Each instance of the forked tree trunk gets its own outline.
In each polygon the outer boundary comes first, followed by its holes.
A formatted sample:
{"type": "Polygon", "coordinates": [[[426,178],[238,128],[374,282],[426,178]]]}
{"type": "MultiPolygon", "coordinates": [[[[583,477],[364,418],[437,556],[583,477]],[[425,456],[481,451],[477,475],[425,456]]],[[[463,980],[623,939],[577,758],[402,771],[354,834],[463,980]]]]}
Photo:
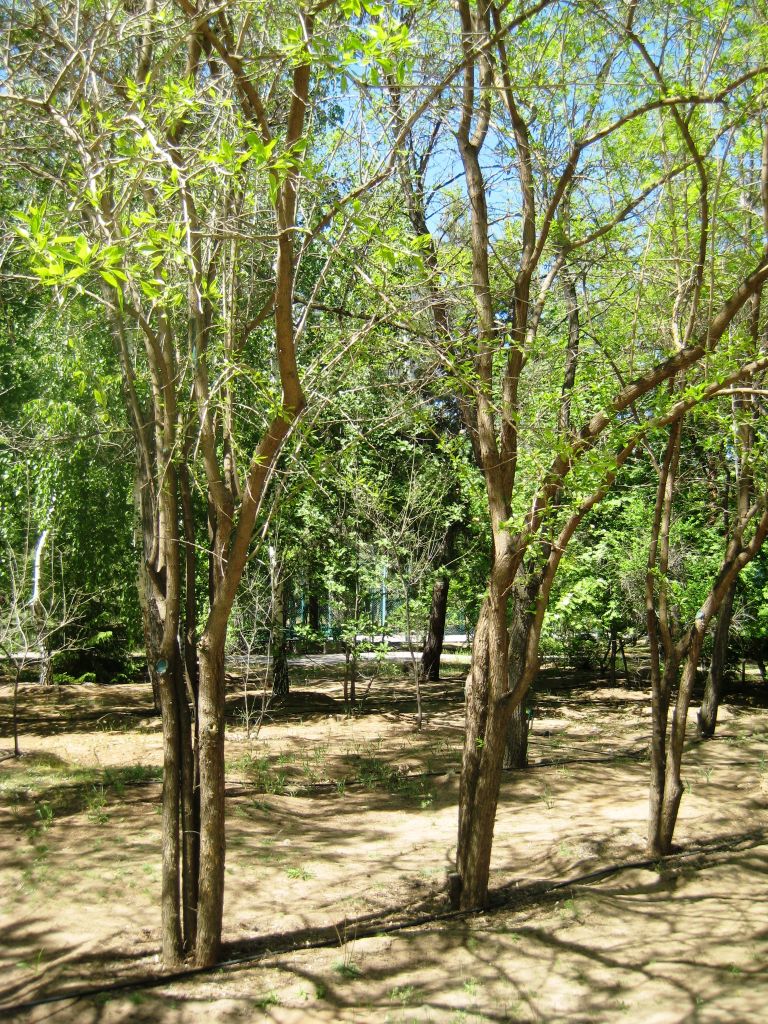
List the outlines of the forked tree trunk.
{"type": "Polygon", "coordinates": [[[433,586],[428,629],[422,654],[420,671],[423,679],[436,682],[440,677],[440,664],[443,647],[450,581],[449,577],[441,575],[435,579],[433,586]]]}
{"type": "Polygon", "coordinates": [[[705,739],[713,737],[716,727],[718,710],[722,696],[724,678],[727,665],[728,647],[736,588],[735,581],[727,593],[719,612],[713,642],[712,657],[705,686],[704,694],[698,716],[698,732],[700,737],[705,739]]]}

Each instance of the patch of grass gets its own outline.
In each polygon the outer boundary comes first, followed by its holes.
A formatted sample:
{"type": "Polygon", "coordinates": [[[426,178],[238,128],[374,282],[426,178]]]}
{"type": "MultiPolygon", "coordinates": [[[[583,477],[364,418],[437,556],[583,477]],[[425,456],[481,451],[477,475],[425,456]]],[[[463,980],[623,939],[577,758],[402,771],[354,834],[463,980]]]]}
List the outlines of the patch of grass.
{"type": "Polygon", "coordinates": [[[314,876],[311,872],[303,867],[291,867],[287,869],[286,873],[289,878],[298,879],[304,881],[312,879],[314,876]]]}
{"type": "Polygon", "coordinates": [[[280,1005],[280,999],[278,995],[274,990],[270,990],[268,993],[254,1000],[254,1005],[260,1009],[265,1010],[272,1006],[276,1006],[280,1005]]]}
{"type": "Polygon", "coordinates": [[[365,788],[372,791],[383,790],[419,803],[422,810],[431,807],[434,801],[434,793],[423,780],[410,777],[406,768],[391,766],[379,758],[373,757],[360,757],[355,780],[365,788]]]}
{"type": "Polygon", "coordinates": [[[103,785],[111,790],[118,796],[122,796],[126,786],[162,781],[162,766],[137,764],[118,767],[106,768],[103,773],[103,785]]]}
{"type": "Polygon", "coordinates": [[[92,823],[100,825],[106,824],[109,820],[109,816],[105,809],[107,802],[105,790],[103,785],[97,787],[93,786],[86,799],[86,809],[88,818],[92,823]]]}
{"type": "Polygon", "coordinates": [[[347,980],[359,978],[362,973],[360,967],[351,960],[344,960],[336,961],[333,966],[333,970],[339,977],[347,980]]]}
{"type": "Polygon", "coordinates": [[[478,983],[475,979],[466,979],[462,986],[464,991],[469,997],[473,999],[477,997],[480,987],[478,983]]]}
{"type": "Polygon", "coordinates": [[[45,950],[42,947],[37,953],[33,960],[22,960],[17,962],[16,966],[21,969],[30,970],[34,970],[36,974],[40,971],[45,950]]]}
{"type": "Polygon", "coordinates": [[[102,769],[98,768],[86,768],[42,756],[34,759],[0,781],[0,798],[7,798],[20,821],[29,814],[29,801],[35,801],[35,827],[48,828],[55,816],[80,810],[91,798],[95,789],[121,797],[128,785],[162,780],[161,766],[132,765],[102,769]]]}
{"type": "Polygon", "coordinates": [[[54,812],[52,807],[49,803],[43,802],[35,808],[35,816],[39,823],[39,827],[44,830],[48,829],[53,823],[54,812]]]}
{"type": "Polygon", "coordinates": [[[301,768],[309,784],[311,785],[327,779],[327,773],[324,769],[327,758],[328,750],[327,746],[322,745],[304,753],[301,758],[301,768]]]}
{"type": "Polygon", "coordinates": [[[251,754],[247,754],[227,764],[228,769],[243,772],[248,778],[255,791],[272,795],[284,795],[286,791],[286,773],[274,770],[266,756],[258,757],[251,754]]]}
{"type": "Polygon", "coordinates": [[[414,1001],[415,989],[413,985],[406,985],[404,986],[397,986],[392,989],[390,993],[390,999],[399,1003],[403,1006],[409,1005],[414,1001]]]}
{"type": "Polygon", "coordinates": [[[561,903],[560,912],[562,914],[571,914],[575,920],[580,921],[580,912],[575,899],[573,898],[568,898],[561,903]]]}

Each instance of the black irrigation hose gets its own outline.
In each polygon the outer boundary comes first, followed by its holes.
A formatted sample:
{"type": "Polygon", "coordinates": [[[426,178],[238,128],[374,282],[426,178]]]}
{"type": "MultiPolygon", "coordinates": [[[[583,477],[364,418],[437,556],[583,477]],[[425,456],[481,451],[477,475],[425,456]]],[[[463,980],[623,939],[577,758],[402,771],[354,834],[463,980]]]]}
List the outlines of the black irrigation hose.
{"type": "MultiPolygon", "coordinates": [[[[616,864],[563,881],[534,883],[524,887],[503,887],[492,894],[489,908],[485,910],[453,910],[424,914],[388,924],[371,923],[361,928],[353,921],[318,929],[319,937],[228,959],[207,967],[194,967],[90,987],[75,988],[36,999],[0,1006],[0,1019],[55,1002],[73,1001],[139,989],[151,989],[216,972],[250,964],[256,965],[283,955],[315,949],[328,948],[346,942],[350,938],[361,939],[400,932],[438,922],[488,915],[508,907],[515,909],[545,901],[563,891],[603,880],[626,871],[660,866],[670,867],[711,854],[736,851],[746,844],[757,845],[768,838],[768,830],[756,830],[721,842],[707,845],[703,843],[687,852],[674,854],[664,858],[652,858],[616,864]]],[[[699,867],[716,866],[718,862],[712,861],[699,867]]]]}

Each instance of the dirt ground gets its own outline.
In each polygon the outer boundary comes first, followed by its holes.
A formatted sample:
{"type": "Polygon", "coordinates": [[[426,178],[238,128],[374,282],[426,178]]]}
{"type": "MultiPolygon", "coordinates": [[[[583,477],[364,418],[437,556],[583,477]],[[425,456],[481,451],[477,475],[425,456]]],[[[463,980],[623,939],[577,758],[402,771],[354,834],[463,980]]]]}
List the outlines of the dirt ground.
{"type": "MultiPolygon", "coordinates": [[[[644,864],[649,700],[647,692],[546,674],[538,685],[529,771],[504,774],[492,865],[493,908],[471,918],[445,915],[444,878],[453,861],[463,713],[461,666],[425,692],[426,723],[416,734],[409,682],[398,665],[373,683],[361,714],[345,716],[338,667],[305,664],[294,672],[294,693],[285,706],[273,710],[256,738],[245,736],[238,680],[231,679],[229,699],[225,956],[250,962],[148,988],[113,991],[17,1010],[17,1004],[72,990],[158,975],[161,734],[147,685],[72,686],[55,695],[25,685],[21,706],[21,758],[0,761],[0,1017],[29,1022],[317,1022],[648,1022],[764,1022],[768,1003],[768,784],[765,697],[757,685],[723,707],[716,740],[690,744],[684,763],[685,791],[676,838],[681,852],[662,864],[644,864]]],[[[0,687],[0,756],[9,752],[9,687],[0,687]]]]}

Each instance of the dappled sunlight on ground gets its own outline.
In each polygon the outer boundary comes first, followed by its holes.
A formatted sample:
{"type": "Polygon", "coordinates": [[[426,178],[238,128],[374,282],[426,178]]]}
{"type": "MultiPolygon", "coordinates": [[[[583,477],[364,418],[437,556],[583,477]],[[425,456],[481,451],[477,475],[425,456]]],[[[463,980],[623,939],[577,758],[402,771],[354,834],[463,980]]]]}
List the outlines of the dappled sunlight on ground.
{"type": "MultiPolygon", "coordinates": [[[[459,674],[425,688],[426,725],[417,734],[409,679],[398,669],[372,685],[361,715],[347,716],[335,667],[312,665],[285,706],[270,708],[258,735],[246,736],[238,679],[230,679],[228,743],[228,834],[225,942],[231,955],[300,944],[330,925],[331,947],[290,952],[254,965],[149,989],[41,1006],[18,1019],[81,1022],[243,1020],[294,1022],[642,1021],[657,1024],[677,1022],[761,1021],[768,996],[768,910],[763,885],[768,864],[766,797],[768,742],[764,713],[747,702],[725,707],[716,740],[701,745],[691,738],[684,765],[686,787],[676,839],[687,856],[585,882],[579,877],[607,866],[643,860],[647,790],[648,697],[643,691],[599,686],[541,686],[536,699],[529,771],[504,774],[490,881],[505,904],[473,919],[443,919],[387,934],[358,934],[396,920],[444,912],[443,885],[454,855],[463,710],[459,674]],[[545,895],[531,885],[565,880],[570,886],[545,895]]],[[[157,972],[161,742],[147,687],[134,684],[57,697],[30,686],[23,695],[22,759],[0,762],[0,863],[3,1000],[14,1003],[71,987],[157,972]]]]}

